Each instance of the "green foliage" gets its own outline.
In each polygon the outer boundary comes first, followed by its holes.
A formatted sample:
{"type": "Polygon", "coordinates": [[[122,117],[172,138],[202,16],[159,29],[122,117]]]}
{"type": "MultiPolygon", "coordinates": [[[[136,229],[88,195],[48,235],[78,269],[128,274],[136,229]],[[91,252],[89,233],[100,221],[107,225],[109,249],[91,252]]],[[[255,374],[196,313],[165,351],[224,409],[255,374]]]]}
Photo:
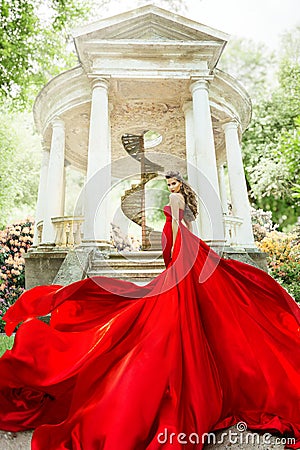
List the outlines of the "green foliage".
{"type": "Polygon", "coordinates": [[[234,39],[230,41],[220,61],[221,68],[236,76],[249,92],[253,103],[253,116],[249,127],[243,137],[243,153],[245,170],[250,200],[254,207],[273,212],[274,220],[283,230],[295,223],[300,213],[299,163],[300,154],[299,149],[300,86],[300,26],[283,35],[277,58],[263,46],[248,40],[234,39]]]}
{"type": "Polygon", "coordinates": [[[3,353],[7,350],[12,348],[14,341],[14,336],[10,336],[10,337],[4,335],[0,335],[0,357],[1,357],[3,353]]]}
{"type": "Polygon", "coordinates": [[[227,45],[225,50],[221,57],[219,64],[220,69],[227,72],[236,77],[239,82],[244,85],[250,95],[253,102],[256,103],[268,92],[271,82],[272,74],[276,66],[275,56],[270,52],[264,44],[254,42],[250,39],[232,38],[227,45]]]}
{"type": "Polygon", "coordinates": [[[0,167],[0,207],[1,211],[0,222],[0,230],[13,216],[33,214],[35,209],[39,177],[40,145],[38,136],[33,133],[32,126],[29,115],[24,113],[13,114],[8,115],[0,111],[0,150],[1,154],[0,167]]]}
{"type": "Polygon", "coordinates": [[[0,12],[1,16],[0,39],[0,99],[14,99],[14,108],[17,100],[19,106],[26,107],[28,100],[33,99],[37,91],[51,76],[55,75],[64,68],[68,68],[74,61],[74,57],[69,57],[66,47],[69,37],[68,27],[72,26],[75,20],[86,16],[88,9],[80,0],[51,0],[44,2],[37,0],[2,0],[0,12]]]}
{"type": "Polygon", "coordinates": [[[17,299],[24,291],[25,287],[25,275],[24,268],[25,266],[24,255],[32,245],[33,237],[33,223],[29,221],[24,221],[26,222],[19,223],[6,227],[6,229],[0,232],[0,331],[3,331],[4,325],[2,318],[6,311],[17,299]]]}
{"type": "Polygon", "coordinates": [[[279,85],[273,92],[269,99],[264,99],[254,107],[254,111],[252,123],[244,136],[243,143],[244,159],[247,179],[251,187],[251,194],[256,205],[264,209],[272,209],[274,220],[282,226],[294,223],[300,214],[300,204],[295,201],[295,189],[300,172],[300,145],[299,141],[300,113],[300,64],[292,66],[282,65],[279,72],[279,85]]]}
{"type": "Polygon", "coordinates": [[[300,303],[300,266],[299,261],[289,261],[291,262],[281,264],[280,267],[276,267],[271,269],[270,273],[289,293],[296,301],[300,303]]]}

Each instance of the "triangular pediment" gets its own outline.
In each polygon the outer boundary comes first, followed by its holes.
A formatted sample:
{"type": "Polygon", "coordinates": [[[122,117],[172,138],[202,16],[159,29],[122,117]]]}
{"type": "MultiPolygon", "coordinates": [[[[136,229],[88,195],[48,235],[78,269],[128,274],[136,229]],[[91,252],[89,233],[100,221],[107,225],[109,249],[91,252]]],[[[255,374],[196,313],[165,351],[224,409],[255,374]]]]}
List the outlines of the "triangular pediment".
{"type": "Polygon", "coordinates": [[[99,21],[79,29],[74,33],[76,39],[84,36],[89,35],[89,39],[106,40],[128,40],[159,41],[208,41],[227,42],[229,35],[199,23],[152,5],[148,5],[143,7],[99,21]]]}

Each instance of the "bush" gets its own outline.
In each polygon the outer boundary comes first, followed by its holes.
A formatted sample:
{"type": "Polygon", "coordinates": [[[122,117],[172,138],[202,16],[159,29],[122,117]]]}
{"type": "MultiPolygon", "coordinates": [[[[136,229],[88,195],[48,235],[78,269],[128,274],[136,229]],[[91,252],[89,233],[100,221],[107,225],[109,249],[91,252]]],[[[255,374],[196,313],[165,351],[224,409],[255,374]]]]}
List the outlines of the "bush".
{"type": "Polygon", "coordinates": [[[278,229],[278,225],[274,225],[272,221],[272,212],[270,211],[265,211],[261,209],[259,209],[251,208],[251,217],[254,237],[256,242],[257,241],[261,241],[264,237],[266,237],[269,232],[276,230],[277,227],[278,229]]]}
{"type": "Polygon", "coordinates": [[[287,234],[276,231],[271,231],[259,242],[257,244],[260,249],[268,254],[267,260],[270,273],[289,293],[296,301],[300,303],[300,243],[295,240],[295,235],[291,233],[287,234]]]}
{"type": "Polygon", "coordinates": [[[33,222],[27,219],[26,221],[8,226],[5,230],[0,231],[0,332],[4,331],[4,323],[2,318],[8,308],[15,302],[25,289],[25,273],[24,268],[25,266],[24,255],[32,245],[33,239],[33,222]]]}

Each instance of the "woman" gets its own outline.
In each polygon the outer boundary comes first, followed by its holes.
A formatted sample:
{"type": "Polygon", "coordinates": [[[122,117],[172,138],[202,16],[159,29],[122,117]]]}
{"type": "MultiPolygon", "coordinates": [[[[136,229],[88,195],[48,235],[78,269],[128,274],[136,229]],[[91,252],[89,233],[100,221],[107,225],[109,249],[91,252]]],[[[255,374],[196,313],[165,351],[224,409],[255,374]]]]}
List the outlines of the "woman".
{"type": "Polygon", "coordinates": [[[197,202],[195,194],[189,185],[184,180],[179,172],[170,171],[166,173],[165,177],[167,181],[168,190],[170,191],[169,204],[165,206],[164,210],[166,217],[166,221],[162,235],[162,242],[163,254],[166,268],[170,262],[173,251],[173,243],[175,243],[178,229],[178,224],[181,219],[190,231],[192,231],[192,227],[191,223],[195,218],[197,214],[197,202]],[[171,219],[172,227],[170,227],[170,221],[171,219]]]}
{"type": "Polygon", "coordinates": [[[25,321],[17,331],[14,348],[0,359],[0,429],[15,431],[33,428],[32,450],[95,449],[111,450],[202,449],[206,433],[242,422],[246,423],[249,429],[284,433],[295,437],[295,443],[285,448],[300,448],[300,400],[299,307],[283,288],[263,271],[239,262],[220,259],[208,246],[189,231],[189,219],[196,214],[192,193],[180,175],[173,172],[167,175],[171,203],[164,210],[166,216],[164,257],[168,265],[167,269],[146,286],[141,287],[128,282],[100,277],[83,280],[66,287],[52,286],[38,287],[24,294],[5,315],[9,334],[18,322],[25,321]],[[52,312],[50,326],[34,318],[52,312]]]}

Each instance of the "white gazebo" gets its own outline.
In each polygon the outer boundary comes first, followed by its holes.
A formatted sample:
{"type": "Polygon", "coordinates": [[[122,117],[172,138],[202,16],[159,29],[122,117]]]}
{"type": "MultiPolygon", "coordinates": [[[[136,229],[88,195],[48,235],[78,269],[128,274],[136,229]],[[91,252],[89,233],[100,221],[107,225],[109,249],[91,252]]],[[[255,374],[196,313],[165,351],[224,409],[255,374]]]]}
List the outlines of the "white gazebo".
{"type": "Polygon", "coordinates": [[[41,257],[43,252],[57,254],[68,246],[76,245],[101,246],[110,242],[110,220],[102,220],[110,215],[109,192],[114,180],[139,172],[139,164],[127,155],[121,143],[122,134],[151,129],[163,137],[160,145],[152,149],[151,156],[153,161],[163,166],[165,170],[178,169],[185,174],[199,197],[200,211],[197,230],[202,239],[214,246],[223,245],[255,252],[249,204],[240,146],[242,134],[249,124],[251,113],[251,101],[246,91],[234,78],[218,69],[217,64],[229,38],[227,34],[152,5],[149,5],[78,28],[73,35],[79,62],[78,66],[55,77],[40,92],[34,106],[35,123],[43,141],[43,154],[36,217],[35,247],[28,259],[41,257]],[[86,180],[82,216],[65,217],[64,210],[66,164],[83,172],[86,180]],[[228,212],[228,200],[233,209],[228,212]]]}

